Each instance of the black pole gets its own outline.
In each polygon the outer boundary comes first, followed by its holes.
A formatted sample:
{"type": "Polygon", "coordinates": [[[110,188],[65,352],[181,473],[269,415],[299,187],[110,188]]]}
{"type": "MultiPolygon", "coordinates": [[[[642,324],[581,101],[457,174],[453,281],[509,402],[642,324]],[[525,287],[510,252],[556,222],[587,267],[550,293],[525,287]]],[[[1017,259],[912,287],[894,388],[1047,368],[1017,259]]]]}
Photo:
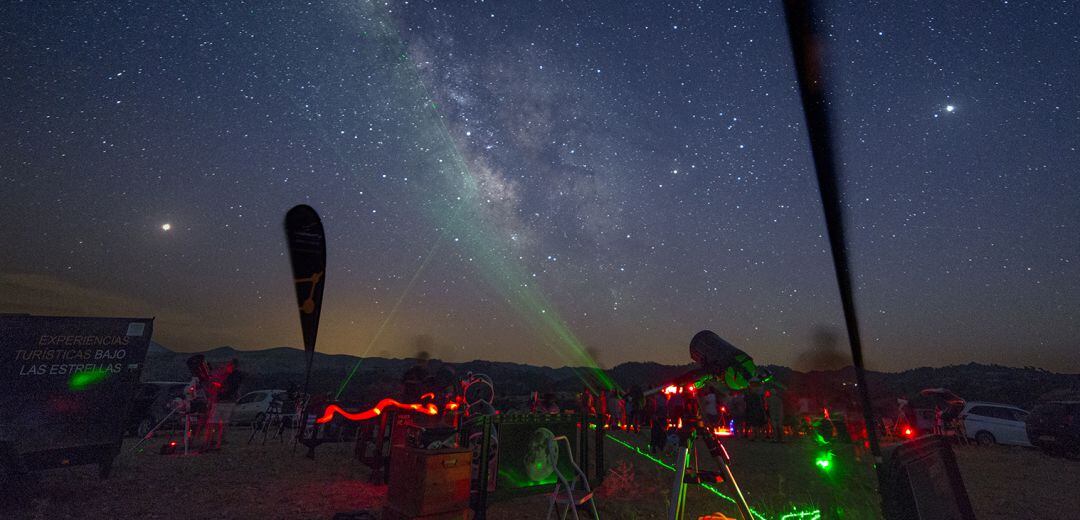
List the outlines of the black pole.
{"type": "Polygon", "coordinates": [[[870,444],[876,467],[880,468],[882,459],[865,372],[844,232],[843,209],[838,178],[839,171],[832,147],[832,136],[827,108],[823,59],[824,43],[816,28],[813,0],[785,0],[784,5],[788,30],[798,78],[799,86],[826,224],[855,372],[870,444]]]}
{"type": "Polygon", "coordinates": [[[313,351],[308,351],[310,352],[306,352],[306,361],[305,380],[303,390],[303,394],[307,395],[309,388],[310,376],[311,370],[313,363],[313,351]]]}
{"type": "Polygon", "coordinates": [[[490,446],[490,438],[492,430],[492,418],[488,416],[481,417],[481,432],[482,438],[481,442],[478,490],[478,494],[476,504],[474,511],[476,520],[485,520],[487,507],[489,470],[490,446]]]}

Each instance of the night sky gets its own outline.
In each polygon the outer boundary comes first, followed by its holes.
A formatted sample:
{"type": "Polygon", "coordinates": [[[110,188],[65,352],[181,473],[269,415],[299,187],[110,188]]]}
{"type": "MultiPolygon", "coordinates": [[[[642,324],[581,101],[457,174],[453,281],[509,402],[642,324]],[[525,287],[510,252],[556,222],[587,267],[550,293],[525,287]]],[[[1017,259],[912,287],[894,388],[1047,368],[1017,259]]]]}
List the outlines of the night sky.
{"type": "MultiPolygon", "coordinates": [[[[695,332],[708,327],[764,362],[807,367],[815,331],[830,329],[843,338],[841,312],[780,3],[776,2],[352,2],[235,2],[213,8],[198,2],[6,2],[0,9],[0,245],[0,312],[156,316],[155,340],[174,350],[298,346],[300,335],[281,221],[290,206],[307,202],[321,212],[328,235],[328,271],[319,351],[404,357],[422,347],[447,360],[492,359],[551,365],[645,361],[688,363],[686,346],[695,332]]],[[[827,3],[833,113],[838,134],[852,260],[869,367],[888,370],[976,361],[1080,372],[1080,13],[1075,2],[853,2],[827,3]]]]}

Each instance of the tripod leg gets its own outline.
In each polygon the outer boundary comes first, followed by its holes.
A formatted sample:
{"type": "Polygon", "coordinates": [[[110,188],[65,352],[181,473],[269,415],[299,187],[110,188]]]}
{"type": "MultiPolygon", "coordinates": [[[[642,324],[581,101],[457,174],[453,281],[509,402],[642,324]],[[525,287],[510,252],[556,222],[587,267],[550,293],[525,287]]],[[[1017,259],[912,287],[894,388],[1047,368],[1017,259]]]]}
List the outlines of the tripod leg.
{"type": "Polygon", "coordinates": [[[682,520],[683,512],[685,505],[685,496],[686,492],[685,477],[687,467],[689,460],[689,452],[688,448],[684,446],[680,446],[677,451],[675,474],[673,482],[668,520],[682,520]]]}
{"type": "Polygon", "coordinates": [[[703,438],[710,453],[717,461],[724,472],[725,479],[730,483],[740,515],[743,520],[753,520],[748,504],[728,464],[728,457],[725,449],[719,441],[706,430],[701,432],[703,438]]]}
{"type": "Polygon", "coordinates": [[[174,408],[156,425],[133,447],[132,452],[137,451],[140,446],[145,442],[154,436],[156,432],[171,416],[175,414],[178,408],[174,408]]]}
{"type": "Polygon", "coordinates": [[[252,427],[252,431],[249,437],[248,442],[249,446],[253,442],[258,432],[261,425],[261,421],[257,422],[253,422],[252,427]]]}

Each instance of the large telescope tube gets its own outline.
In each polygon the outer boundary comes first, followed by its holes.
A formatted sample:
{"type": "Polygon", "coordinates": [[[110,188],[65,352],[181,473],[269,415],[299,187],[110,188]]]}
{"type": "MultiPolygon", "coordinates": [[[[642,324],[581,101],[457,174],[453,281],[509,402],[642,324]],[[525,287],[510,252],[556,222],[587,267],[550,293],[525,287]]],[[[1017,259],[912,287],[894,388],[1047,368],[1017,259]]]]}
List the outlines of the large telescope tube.
{"type": "Polygon", "coordinates": [[[758,377],[758,370],[752,358],[744,352],[726,341],[710,330],[703,330],[694,336],[689,347],[691,358],[707,373],[723,381],[726,386],[733,390],[742,390],[749,386],[750,381],[758,377]]]}

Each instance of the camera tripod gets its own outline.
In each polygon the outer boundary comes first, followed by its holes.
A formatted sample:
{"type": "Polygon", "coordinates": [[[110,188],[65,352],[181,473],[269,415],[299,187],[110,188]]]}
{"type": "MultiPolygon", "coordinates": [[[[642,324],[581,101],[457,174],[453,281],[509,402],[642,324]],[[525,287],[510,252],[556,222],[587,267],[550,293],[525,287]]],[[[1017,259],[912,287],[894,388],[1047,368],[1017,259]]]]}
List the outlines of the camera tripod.
{"type": "Polygon", "coordinates": [[[753,520],[747,503],[730,468],[730,457],[724,447],[703,424],[700,418],[694,418],[687,440],[680,445],[676,452],[675,476],[673,480],[671,504],[668,516],[669,520],[682,520],[685,512],[685,503],[688,484],[728,482],[734,495],[734,500],[742,520],[753,520]],[[690,451],[698,434],[703,439],[710,453],[720,466],[721,472],[696,469],[689,470],[690,451]]]}
{"type": "Polygon", "coordinates": [[[288,400],[274,400],[261,418],[253,423],[252,430],[248,440],[248,444],[253,443],[258,434],[262,432],[262,443],[266,444],[270,431],[276,427],[276,431],[272,438],[284,442],[286,429],[300,426],[302,410],[307,400],[298,396],[288,400]],[[287,405],[292,405],[292,413],[286,411],[287,405]]]}

